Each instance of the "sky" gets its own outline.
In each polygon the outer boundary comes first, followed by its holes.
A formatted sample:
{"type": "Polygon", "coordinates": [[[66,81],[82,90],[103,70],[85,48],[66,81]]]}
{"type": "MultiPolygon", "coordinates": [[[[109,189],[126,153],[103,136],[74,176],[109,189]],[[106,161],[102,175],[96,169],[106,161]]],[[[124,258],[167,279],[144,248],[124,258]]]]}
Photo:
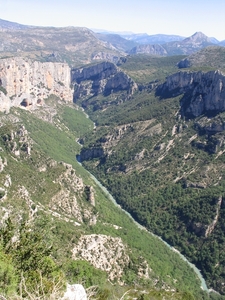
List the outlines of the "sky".
{"type": "Polygon", "coordinates": [[[220,41],[225,39],[225,0],[132,0],[41,0],[0,0],[0,19],[2,19],[27,25],[48,26],[60,27],[71,26],[86,27],[90,29],[102,29],[115,32],[122,32],[127,31],[135,33],[146,33],[150,35],[157,34],[172,34],[187,37],[198,31],[202,32],[209,37],[215,37],[220,41]]]}

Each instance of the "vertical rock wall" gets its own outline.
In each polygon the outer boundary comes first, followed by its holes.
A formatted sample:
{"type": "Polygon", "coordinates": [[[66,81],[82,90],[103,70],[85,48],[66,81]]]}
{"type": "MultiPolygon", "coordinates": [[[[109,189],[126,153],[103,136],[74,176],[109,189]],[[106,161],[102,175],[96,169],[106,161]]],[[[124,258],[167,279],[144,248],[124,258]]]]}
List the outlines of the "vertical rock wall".
{"type": "Polygon", "coordinates": [[[73,94],[70,87],[71,83],[71,72],[70,68],[67,64],[47,62],[43,63],[36,61],[26,60],[19,57],[14,58],[0,59],[0,111],[8,110],[13,106],[19,106],[21,105],[25,107],[35,108],[39,105],[43,105],[44,99],[48,98],[51,94],[55,95],[62,100],[72,102],[73,94]]]}

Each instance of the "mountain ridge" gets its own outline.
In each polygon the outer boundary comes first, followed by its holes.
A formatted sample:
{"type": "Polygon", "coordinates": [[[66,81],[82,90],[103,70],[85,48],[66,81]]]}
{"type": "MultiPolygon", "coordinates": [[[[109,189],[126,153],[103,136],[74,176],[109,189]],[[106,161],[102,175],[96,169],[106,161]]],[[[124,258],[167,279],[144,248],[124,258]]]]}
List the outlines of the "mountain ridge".
{"type": "MultiPolygon", "coordinates": [[[[30,46],[30,51],[34,51],[35,48],[44,52],[39,54],[41,60],[60,61],[62,62],[66,56],[67,62],[75,62],[76,60],[71,52],[76,50],[79,57],[84,56],[81,50],[84,46],[80,45],[80,50],[78,47],[74,47],[73,43],[77,40],[72,37],[69,31],[74,31],[74,35],[78,35],[79,40],[85,31],[86,31],[86,44],[90,38],[90,42],[89,49],[93,48],[93,52],[88,54],[89,63],[95,59],[105,59],[117,62],[121,56],[126,56],[126,53],[134,54],[137,53],[148,53],[152,55],[167,55],[190,54],[197,51],[206,46],[217,44],[223,46],[223,40],[220,44],[215,38],[208,38],[203,33],[199,32],[194,33],[191,37],[186,38],[175,35],[158,34],[149,36],[148,34],[136,34],[129,36],[123,35],[93,32],[89,29],[80,27],[66,27],[62,28],[52,27],[43,27],[22,25],[0,19],[2,23],[2,44],[1,51],[7,55],[7,50],[16,52],[17,46],[14,41],[9,41],[13,38],[6,34],[11,30],[13,30],[14,39],[25,39],[26,37],[24,31],[28,30],[32,37],[27,39],[27,45],[25,44],[23,51],[28,51],[30,46]],[[58,39],[61,40],[61,45],[57,44],[53,40],[53,43],[55,51],[49,52],[47,41],[43,33],[44,29],[46,32],[50,31],[54,35],[58,34],[58,39]],[[65,40],[62,36],[63,32],[67,39],[66,44],[64,47],[65,40]],[[4,29],[4,24],[8,24],[8,29],[4,29]],[[135,43],[140,50],[135,51],[135,43]],[[153,47],[160,50],[158,51],[149,49],[153,47]],[[142,46],[150,44],[154,45],[152,47],[142,46]],[[140,40],[145,38],[145,42],[140,40]],[[17,30],[21,31],[16,34],[17,30]],[[5,40],[9,40],[6,44],[5,40]],[[94,36],[96,40],[93,39],[94,36]],[[164,50],[162,51],[162,46],[164,50]]],[[[81,63],[86,63],[83,58],[81,63]]],[[[47,36],[51,39],[51,34],[47,36]]]]}

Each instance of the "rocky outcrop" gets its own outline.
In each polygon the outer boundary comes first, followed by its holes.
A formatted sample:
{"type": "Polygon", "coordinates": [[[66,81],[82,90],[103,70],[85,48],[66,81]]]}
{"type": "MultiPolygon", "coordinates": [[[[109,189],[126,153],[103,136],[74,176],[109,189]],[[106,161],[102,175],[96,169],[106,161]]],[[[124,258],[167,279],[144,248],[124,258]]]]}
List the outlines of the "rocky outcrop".
{"type": "Polygon", "coordinates": [[[205,135],[206,139],[205,141],[193,141],[192,144],[193,145],[200,149],[206,150],[210,153],[217,153],[221,150],[224,150],[225,138],[224,136],[225,124],[223,120],[220,116],[217,116],[213,118],[207,118],[205,116],[196,121],[194,125],[196,130],[198,131],[199,135],[205,135]]]}
{"type": "Polygon", "coordinates": [[[117,73],[117,68],[113,63],[107,62],[103,62],[89,67],[87,67],[76,69],[72,69],[72,82],[81,83],[82,81],[89,80],[93,80],[91,81],[98,80],[102,80],[114,75],[117,73]]]}
{"type": "Polygon", "coordinates": [[[130,260],[127,252],[127,247],[123,243],[122,239],[117,237],[113,237],[105,235],[96,234],[87,235],[81,236],[78,242],[72,251],[72,255],[73,259],[78,260],[83,259],[89,261],[94,267],[102,270],[107,272],[110,280],[114,280],[116,277],[120,281],[122,277],[124,269],[127,267],[130,260]]]}
{"type": "Polygon", "coordinates": [[[87,160],[89,160],[95,158],[100,158],[104,156],[105,155],[104,150],[102,147],[95,147],[91,148],[83,148],[81,151],[80,156],[80,160],[81,162],[87,160]]]}
{"type": "Polygon", "coordinates": [[[149,54],[159,56],[167,56],[168,54],[166,50],[163,46],[158,44],[153,44],[155,45],[139,45],[135,47],[130,50],[129,54],[149,54]]]}
{"type": "Polygon", "coordinates": [[[184,187],[186,188],[190,188],[205,189],[206,187],[206,185],[205,184],[201,182],[197,182],[197,183],[195,182],[187,181],[186,180],[185,185],[184,187]]]}
{"type": "Polygon", "coordinates": [[[137,88],[136,83],[126,74],[120,70],[117,66],[110,62],[103,62],[93,66],[82,68],[76,69],[72,69],[72,81],[75,87],[74,96],[74,101],[80,98],[84,98],[87,96],[91,97],[92,96],[97,96],[98,94],[102,94],[106,96],[119,91],[126,91],[128,96],[132,94],[137,88]]]}
{"type": "Polygon", "coordinates": [[[178,63],[178,67],[181,68],[188,68],[192,66],[201,68],[202,67],[207,67],[207,68],[211,67],[215,69],[224,69],[225,67],[225,62],[224,57],[225,53],[225,49],[224,47],[216,46],[209,46],[207,47],[202,49],[196,53],[193,54],[183,59],[178,63]]]}
{"type": "Polygon", "coordinates": [[[72,284],[74,285],[67,284],[67,289],[62,299],[60,300],[87,300],[88,298],[85,290],[83,286],[84,285],[78,284],[72,284]]]}
{"type": "Polygon", "coordinates": [[[7,147],[15,156],[19,157],[21,156],[28,157],[30,156],[33,143],[33,142],[30,138],[27,131],[23,125],[22,125],[17,129],[19,130],[13,130],[13,129],[5,133],[2,138],[7,147]]]}
{"type": "Polygon", "coordinates": [[[91,208],[81,201],[81,197],[88,195],[88,202],[93,206],[95,206],[94,188],[90,186],[85,186],[81,177],[78,176],[72,166],[63,162],[58,163],[66,168],[55,181],[55,183],[59,183],[60,187],[59,191],[55,194],[54,194],[49,203],[49,208],[55,212],[59,212],[65,216],[69,218],[75,218],[79,223],[83,223],[85,219],[92,221],[95,216],[91,208]],[[89,193],[87,195],[87,190],[89,193]]]}
{"type": "Polygon", "coordinates": [[[203,114],[210,116],[214,115],[225,110],[225,78],[224,74],[219,71],[212,71],[205,73],[200,71],[198,72],[179,72],[168,77],[165,83],[157,87],[156,94],[159,95],[162,99],[165,98],[174,97],[179,95],[184,94],[183,98],[181,100],[181,114],[189,118],[193,118],[199,116],[203,114]]]}
{"type": "Polygon", "coordinates": [[[85,188],[85,192],[87,196],[88,201],[89,201],[92,206],[95,206],[95,199],[94,190],[92,186],[86,186],[85,188]]]}
{"type": "Polygon", "coordinates": [[[9,111],[10,107],[15,106],[22,106],[28,108],[35,108],[44,104],[44,99],[48,98],[52,94],[58,97],[62,100],[68,101],[72,101],[72,91],[70,87],[71,79],[71,75],[69,65],[62,63],[57,63],[47,62],[43,63],[36,61],[32,61],[28,59],[24,59],[19,57],[14,58],[0,59],[0,111],[9,111]]]}
{"type": "Polygon", "coordinates": [[[210,118],[204,116],[201,118],[196,122],[195,123],[195,129],[197,129],[198,130],[200,134],[206,134],[211,135],[219,133],[224,131],[225,129],[225,125],[224,121],[220,117],[210,118]]]}
{"type": "Polygon", "coordinates": [[[208,226],[205,233],[205,237],[208,237],[212,232],[215,228],[216,225],[218,221],[220,211],[222,203],[222,199],[223,201],[222,197],[219,197],[218,202],[217,200],[216,214],[213,221],[208,226]]]}
{"type": "Polygon", "coordinates": [[[191,228],[197,235],[201,236],[208,237],[213,231],[214,230],[219,218],[219,215],[222,204],[223,198],[221,197],[219,197],[216,204],[216,213],[213,220],[212,221],[209,225],[203,224],[199,222],[192,222],[191,227],[191,228]]]}
{"type": "Polygon", "coordinates": [[[190,229],[198,236],[205,236],[206,231],[207,229],[207,225],[203,224],[199,222],[192,222],[190,226],[190,229]]]}

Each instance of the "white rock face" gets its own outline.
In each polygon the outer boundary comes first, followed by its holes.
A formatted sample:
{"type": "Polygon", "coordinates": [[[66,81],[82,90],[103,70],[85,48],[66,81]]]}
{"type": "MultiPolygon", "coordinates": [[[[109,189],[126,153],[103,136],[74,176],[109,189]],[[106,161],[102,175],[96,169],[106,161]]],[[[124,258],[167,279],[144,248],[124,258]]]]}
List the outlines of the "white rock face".
{"type": "Polygon", "coordinates": [[[81,284],[72,284],[74,285],[67,284],[67,290],[64,296],[61,300],[87,300],[87,296],[86,292],[84,288],[81,284]]]}
{"type": "Polygon", "coordinates": [[[57,63],[47,62],[43,63],[24,59],[19,57],[14,58],[0,59],[0,85],[7,93],[6,95],[0,90],[0,111],[8,111],[11,106],[19,106],[21,105],[28,108],[34,108],[43,105],[44,99],[48,98],[51,94],[55,95],[63,100],[72,102],[73,96],[70,86],[71,82],[71,71],[69,66],[64,63],[57,63]]]}
{"type": "Polygon", "coordinates": [[[127,248],[123,243],[121,238],[104,235],[96,234],[92,234],[90,235],[86,235],[81,237],[78,242],[76,246],[73,250],[73,256],[72,254],[73,259],[83,259],[89,261],[94,267],[102,270],[107,272],[110,280],[118,279],[119,281],[122,276],[124,268],[128,265],[130,259],[127,253],[127,248]]]}
{"type": "Polygon", "coordinates": [[[204,113],[216,113],[225,111],[225,75],[221,71],[217,70],[218,71],[210,71],[206,73],[201,71],[195,72],[179,72],[172,75],[168,76],[166,82],[157,88],[157,92],[159,95],[172,96],[177,96],[183,94],[185,95],[181,100],[181,108],[185,116],[190,117],[195,117],[199,116],[204,113]]]}

